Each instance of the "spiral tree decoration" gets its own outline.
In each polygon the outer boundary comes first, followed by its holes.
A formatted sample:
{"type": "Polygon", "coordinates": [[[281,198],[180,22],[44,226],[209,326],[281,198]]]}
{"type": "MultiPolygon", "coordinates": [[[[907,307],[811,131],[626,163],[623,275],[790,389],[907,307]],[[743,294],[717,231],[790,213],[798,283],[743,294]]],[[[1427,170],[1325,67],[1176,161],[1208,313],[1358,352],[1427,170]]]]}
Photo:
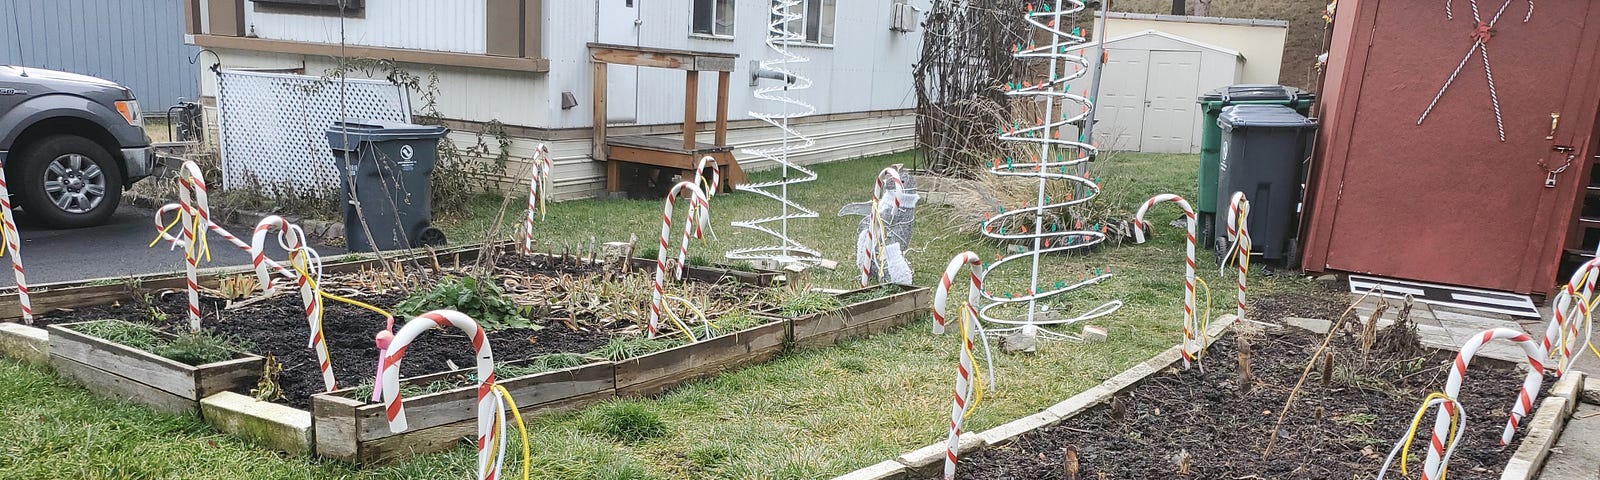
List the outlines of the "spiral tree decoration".
{"type": "Polygon", "coordinates": [[[742,149],[744,153],[775,162],[779,165],[781,176],[777,180],[737,185],[736,190],[752,192],[778,201],[782,209],[778,215],[750,220],[732,222],[732,226],[760,231],[776,238],[777,244],[726,251],[726,258],[734,260],[769,260],[781,263],[819,263],[822,259],[819,252],[800,243],[789,235],[790,220],[819,217],[816,212],[797,203],[789,198],[790,185],[814,181],[818,177],[813,171],[790,161],[789,156],[793,152],[811,147],[815,142],[790,127],[790,120],[811,115],[815,110],[814,106],[791,96],[791,92],[811,88],[812,80],[789,69],[791,65],[809,62],[807,58],[791,52],[790,45],[804,40],[798,30],[792,31],[785,26],[802,18],[792,9],[800,4],[800,0],[775,0],[766,44],[775,57],[760,61],[760,68],[784,80],[781,84],[758,87],[753,93],[756,99],[782,105],[779,112],[749,112],[753,116],[781,130],[783,140],[776,146],[742,149]]]}
{"type": "Polygon", "coordinates": [[[1069,17],[1085,9],[1084,3],[1078,0],[1055,0],[1053,6],[1028,4],[1024,20],[1048,36],[1049,42],[1041,45],[1033,41],[1017,47],[1014,57],[1030,64],[1023,71],[1049,74],[1043,81],[1025,80],[1005,86],[1007,97],[1030,99],[1042,106],[1042,117],[1028,126],[1003,128],[999,140],[1023,146],[1028,157],[996,159],[988,171],[998,176],[1037,178],[1037,200],[1020,208],[1006,209],[983,223],[982,234],[1003,244],[1023,243],[1031,248],[999,258],[987,269],[991,271],[1029,266],[1029,291],[1015,294],[984,291],[988,303],[979,310],[982,320],[1011,327],[988,329],[989,334],[1016,330],[1035,331],[1045,337],[1072,338],[1068,335],[1037,328],[1052,325],[1064,325],[1108,315],[1123,306],[1120,301],[1109,301],[1081,315],[1042,314],[1041,300],[1101,282],[1111,277],[1109,270],[1092,274],[1075,281],[1057,281],[1050,285],[1041,284],[1040,273],[1041,255],[1091,247],[1107,238],[1101,228],[1045,222],[1052,211],[1091,201],[1101,190],[1095,181],[1076,174],[1077,168],[1094,158],[1096,147],[1079,139],[1075,133],[1062,134],[1064,129],[1088,117],[1092,100],[1066,91],[1067,83],[1084,75],[1090,65],[1088,59],[1068,53],[1084,48],[1085,38],[1060,29],[1069,17]],[[1066,199],[1052,198],[1045,193],[1048,181],[1069,181],[1073,188],[1066,199]],[[1020,318],[1000,319],[990,312],[997,306],[1026,305],[1027,313],[1020,318]],[[1023,224],[1019,231],[1008,232],[1004,225],[1023,224]],[[1040,65],[1034,59],[1048,62],[1048,66],[1040,65]],[[1015,217],[1021,221],[1006,222],[1015,217]]]}

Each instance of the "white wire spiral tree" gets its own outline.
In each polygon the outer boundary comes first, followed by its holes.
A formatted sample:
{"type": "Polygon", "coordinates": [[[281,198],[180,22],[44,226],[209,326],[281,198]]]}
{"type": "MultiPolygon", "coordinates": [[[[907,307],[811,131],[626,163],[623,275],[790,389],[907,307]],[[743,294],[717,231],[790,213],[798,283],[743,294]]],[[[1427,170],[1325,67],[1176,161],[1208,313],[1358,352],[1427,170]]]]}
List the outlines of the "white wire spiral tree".
{"type": "Polygon", "coordinates": [[[1090,161],[1097,149],[1063,128],[1079,122],[1089,115],[1091,99],[1065,91],[1069,82],[1083,76],[1089,67],[1088,59],[1068,53],[1083,48],[1086,40],[1063,29],[1072,15],[1084,10],[1085,4],[1078,0],[1054,0],[1053,6],[1030,4],[1024,18],[1030,25],[1048,35],[1049,43],[1023,45],[1015,55],[1032,72],[1039,60],[1048,62],[1046,80],[1020,82],[1007,86],[1006,96],[1027,98],[1042,106],[1042,117],[1028,126],[1004,129],[999,139],[1024,145],[1029,158],[1007,158],[992,165],[989,172],[999,176],[1037,178],[1037,199],[1021,208],[1009,208],[984,223],[982,234],[1003,244],[1023,243],[1027,250],[1001,257],[988,267],[989,271],[1028,267],[1029,288],[1026,292],[1001,296],[987,290],[982,294],[988,302],[978,311],[983,321],[1006,326],[987,330],[991,334],[1018,330],[1037,333],[1043,338],[1074,338],[1068,334],[1050,331],[1040,327],[1066,325],[1108,315],[1123,306],[1115,299],[1076,316],[1047,311],[1046,299],[1104,281],[1113,274],[1100,271],[1076,281],[1041,282],[1040,269],[1042,255],[1088,248],[1105,240],[1104,232],[1044,220],[1054,211],[1091,201],[1101,191],[1097,183],[1076,173],[1077,167],[1090,161]],[[1045,186],[1053,181],[1070,182],[1076,194],[1064,199],[1048,197],[1045,186]],[[1003,305],[1026,306],[1026,312],[1018,318],[999,318],[994,309],[1003,305]],[[999,225],[1024,224],[1020,231],[1008,232],[999,225]],[[1016,216],[1022,222],[1006,222],[1016,216]]]}
{"type": "Polygon", "coordinates": [[[782,264],[795,263],[815,263],[823,261],[819,252],[802,244],[790,236],[790,220],[816,218],[819,214],[789,199],[789,189],[791,185],[813,181],[818,177],[814,172],[789,160],[791,153],[811,147],[815,142],[790,127],[790,120],[810,115],[816,111],[813,106],[792,96],[791,92],[808,89],[812,84],[810,79],[791,70],[791,66],[808,62],[807,58],[790,51],[790,45],[804,41],[801,33],[786,27],[802,17],[793,10],[800,4],[800,0],[775,0],[771,11],[773,20],[769,23],[766,44],[774,56],[760,62],[760,68],[783,79],[780,84],[759,87],[752,92],[757,100],[779,105],[779,112],[763,112],[751,111],[750,115],[768,123],[782,131],[782,142],[777,146],[743,149],[745,153],[777,163],[781,172],[778,180],[737,185],[736,190],[751,192],[779,201],[781,210],[778,215],[749,220],[732,222],[732,226],[760,231],[776,238],[777,244],[730,250],[725,255],[730,260],[767,260],[782,264]]]}

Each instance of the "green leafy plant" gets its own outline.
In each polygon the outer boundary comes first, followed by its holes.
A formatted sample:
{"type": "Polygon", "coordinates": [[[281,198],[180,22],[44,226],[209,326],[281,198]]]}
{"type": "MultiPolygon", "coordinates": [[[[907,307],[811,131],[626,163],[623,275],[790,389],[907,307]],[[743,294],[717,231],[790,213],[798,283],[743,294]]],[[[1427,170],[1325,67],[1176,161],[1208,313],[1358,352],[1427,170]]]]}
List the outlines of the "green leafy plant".
{"type": "Polygon", "coordinates": [[[640,404],[631,402],[618,402],[597,409],[598,420],[595,427],[597,432],[618,441],[632,443],[665,436],[668,432],[668,427],[657,413],[640,404]]]}
{"type": "Polygon", "coordinates": [[[592,352],[593,356],[615,361],[620,361],[671,348],[680,344],[676,337],[649,338],[641,336],[632,336],[628,337],[614,337],[607,344],[592,352]]]}
{"type": "Polygon", "coordinates": [[[471,317],[486,329],[527,328],[543,328],[528,321],[520,307],[506,297],[505,293],[491,281],[482,281],[475,277],[448,277],[438,283],[431,289],[413,293],[397,306],[397,312],[407,316],[415,316],[435,309],[449,309],[458,311],[471,317]]]}
{"type": "Polygon", "coordinates": [[[772,321],[772,320],[756,316],[745,310],[739,310],[727,313],[713,320],[714,330],[718,335],[722,334],[744,330],[750,328],[772,321]]]}
{"type": "Polygon", "coordinates": [[[230,335],[219,335],[204,331],[180,334],[169,337],[161,335],[149,327],[116,320],[103,320],[79,325],[72,328],[82,333],[124,345],[189,365],[201,365],[235,358],[236,352],[250,349],[250,343],[242,338],[230,335]]]}

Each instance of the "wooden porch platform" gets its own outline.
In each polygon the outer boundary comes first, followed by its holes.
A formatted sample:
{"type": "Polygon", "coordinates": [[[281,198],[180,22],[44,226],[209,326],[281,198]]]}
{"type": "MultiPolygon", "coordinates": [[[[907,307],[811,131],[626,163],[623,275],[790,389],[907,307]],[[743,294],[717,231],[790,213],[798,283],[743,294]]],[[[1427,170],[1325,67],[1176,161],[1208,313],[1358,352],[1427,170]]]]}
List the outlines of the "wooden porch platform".
{"type": "Polygon", "coordinates": [[[731,191],[732,186],[746,182],[746,176],[733,158],[732,147],[695,141],[693,149],[686,148],[681,140],[670,138],[636,135],[632,136],[608,136],[605,140],[607,152],[607,190],[614,192],[620,189],[620,163],[624,162],[679,170],[684,179],[692,179],[697,162],[704,156],[710,156],[717,160],[723,178],[722,187],[724,191],[731,191]]]}

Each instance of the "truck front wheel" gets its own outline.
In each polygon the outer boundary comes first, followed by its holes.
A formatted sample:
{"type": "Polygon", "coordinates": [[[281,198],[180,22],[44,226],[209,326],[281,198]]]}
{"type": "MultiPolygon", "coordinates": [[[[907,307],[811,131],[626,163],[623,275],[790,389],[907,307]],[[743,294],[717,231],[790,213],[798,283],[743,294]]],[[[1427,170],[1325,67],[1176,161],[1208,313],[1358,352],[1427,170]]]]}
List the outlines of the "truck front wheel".
{"type": "Polygon", "coordinates": [[[78,228],[99,225],[108,221],[120,202],[123,182],[121,172],[109,153],[97,144],[85,138],[71,135],[54,135],[31,144],[17,155],[19,178],[11,180],[18,202],[31,216],[52,227],[65,228],[78,228]]]}

